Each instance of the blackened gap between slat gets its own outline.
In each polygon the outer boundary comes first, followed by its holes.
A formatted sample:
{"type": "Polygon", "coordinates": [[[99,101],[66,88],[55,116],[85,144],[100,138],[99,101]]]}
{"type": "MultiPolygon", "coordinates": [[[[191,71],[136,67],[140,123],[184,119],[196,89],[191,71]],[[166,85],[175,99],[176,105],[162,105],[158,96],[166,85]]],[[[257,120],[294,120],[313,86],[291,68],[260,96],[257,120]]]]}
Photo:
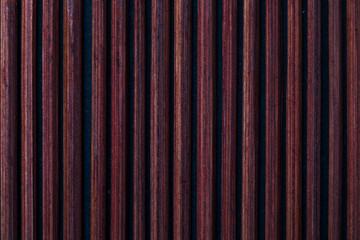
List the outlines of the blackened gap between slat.
{"type": "Polygon", "coordinates": [[[320,177],[320,236],[321,239],[328,239],[328,194],[329,186],[328,188],[329,172],[329,61],[329,42],[328,35],[329,31],[328,22],[329,24],[328,16],[329,18],[328,9],[328,0],[321,0],[321,121],[321,141],[320,146],[321,150],[320,177]]]}
{"type": "Polygon", "coordinates": [[[42,148],[43,144],[42,139],[43,128],[42,121],[42,65],[42,30],[43,22],[42,18],[43,14],[42,9],[43,0],[37,0],[36,5],[36,67],[36,104],[36,115],[35,119],[36,123],[36,168],[36,207],[37,205],[36,212],[36,233],[38,239],[42,239],[43,231],[43,204],[42,199],[43,192],[42,188],[43,184],[42,180],[43,178],[42,165],[43,159],[42,152],[42,148]]]}
{"type": "MultiPolygon", "coordinates": [[[[106,154],[105,152],[106,158],[106,199],[105,197],[106,208],[105,206],[106,211],[105,215],[106,221],[106,239],[110,239],[111,214],[111,123],[112,125],[111,118],[111,102],[112,104],[111,97],[111,51],[112,47],[111,42],[111,7],[112,5],[111,0],[106,0],[106,20],[105,18],[106,24],[106,119],[106,144],[105,148],[106,154]]],[[[125,191],[123,194],[127,194],[125,191]]],[[[117,122],[113,124],[118,124],[117,122]]]]}
{"type": "Polygon", "coordinates": [[[169,5],[170,13],[169,19],[170,21],[170,48],[169,61],[170,65],[169,74],[170,72],[169,81],[170,81],[169,86],[169,115],[169,233],[169,240],[173,239],[173,230],[174,206],[173,202],[174,198],[173,190],[174,192],[174,134],[174,66],[174,58],[175,60],[174,51],[174,0],[171,0],[169,5]]]}
{"type": "Polygon", "coordinates": [[[214,232],[213,232],[215,240],[221,240],[221,160],[222,156],[221,152],[222,146],[222,80],[223,73],[222,44],[222,35],[223,31],[222,26],[223,9],[222,0],[216,0],[215,31],[216,36],[215,41],[215,54],[216,64],[215,68],[216,74],[214,86],[215,87],[214,92],[214,132],[214,158],[213,168],[214,174],[213,180],[214,186],[213,195],[214,193],[213,216],[214,232]]]}
{"type": "Polygon", "coordinates": [[[192,48],[191,54],[192,60],[192,76],[191,101],[192,104],[191,107],[191,158],[190,193],[190,239],[196,239],[197,233],[197,184],[197,58],[197,32],[198,10],[198,0],[192,0],[192,18],[191,22],[192,26],[192,44],[191,42],[192,48]]]}
{"type": "Polygon", "coordinates": [[[259,147],[258,166],[259,170],[258,189],[258,197],[259,195],[258,204],[258,227],[259,239],[261,240],[265,239],[265,176],[266,172],[265,168],[266,154],[265,155],[266,147],[266,139],[265,135],[266,125],[266,104],[265,100],[266,92],[266,52],[266,0],[260,0],[260,19],[259,30],[260,38],[259,36],[260,46],[260,69],[259,84],[260,82],[259,91],[259,147]]]}
{"type": "Polygon", "coordinates": [[[306,238],[306,201],[307,197],[306,193],[307,181],[306,175],[307,177],[307,78],[308,74],[307,69],[308,69],[307,54],[307,38],[308,30],[307,32],[308,26],[307,17],[308,12],[307,7],[307,1],[305,0],[302,3],[302,18],[301,25],[302,23],[301,31],[302,29],[301,38],[301,58],[302,64],[301,68],[302,90],[302,100],[301,98],[302,106],[302,115],[301,119],[302,123],[302,128],[301,132],[302,136],[302,155],[301,159],[302,163],[301,176],[301,234],[302,239],[305,240],[306,238]]]}
{"type": "Polygon", "coordinates": [[[146,83],[145,84],[145,146],[145,181],[146,184],[145,189],[145,200],[146,204],[145,209],[145,238],[146,240],[150,239],[150,224],[151,226],[150,217],[150,109],[151,95],[150,97],[151,89],[151,1],[146,1],[145,10],[145,70],[146,74],[145,79],[146,83]]]}
{"type": "Polygon", "coordinates": [[[63,79],[64,73],[63,75],[64,69],[63,70],[64,62],[64,21],[64,0],[59,0],[59,59],[59,106],[58,113],[59,119],[59,129],[58,127],[59,135],[59,172],[60,170],[59,177],[59,234],[59,240],[63,240],[63,233],[64,227],[63,220],[64,212],[63,214],[64,206],[64,192],[63,188],[64,184],[63,185],[64,176],[63,178],[64,172],[63,149],[63,98],[64,100],[63,93],[64,93],[63,89],[64,77],[63,79]]]}
{"type": "Polygon", "coordinates": [[[242,136],[243,110],[242,112],[243,106],[243,7],[244,1],[240,0],[238,4],[237,35],[237,60],[238,64],[237,75],[237,93],[236,100],[237,104],[236,111],[236,119],[237,117],[236,126],[236,238],[239,239],[241,238],[241,220],[242,204],[241,200],[242,196],[242,136]]]}
{"type": "Polygon", "coordinates": [[[341,28],[342,36],[341,40],[342,56],[342,77],[343,81],[342,92],[342,104],[343,102],[342,111],[342,121],[343,133],[342,151],[343,157],[342,166],[342,180],[341,178],[342,183],[341,187],[342,191],[341,202],[341,239],[347,239],[347,70],[347,39],[346,28],[347,30],[346,24],[347,8],[346,1],[344,1],[341,7],[342,14],[341,17],[342,24],[341,28]]]}
{"type": "Polygon", "coordinates": [[[92,18],[91,20],[92,12],[92,4],[91,0],[84,0],[81,13],[82,17],[82,67],[82,105],[82,191],[82,209],[81,213],[82,217],[82,237],[85,239],[90,239],[90,220],[91,186],[91,103],[91,94],[92,84],[91,79],[92,65],[91,67],[92,59],[91,53],[92,39],[92,18]]]}
{"type": "Polygon", "coordinates": [[[287,142],[286,133],[286,108],[287,100],[286,102],[287,86],[287,27],[288,29],[287,20],[287,11],[288,7],[287,0],[281,0],[281,7],[280,11],[281,17],[281,29],[280,42],[281,46],[280,61],[281,83],[282,89],[280,90],[281,100],[281,105],[282,105],[280,110],[281,114],[281,145],[279,146],[281,149],[281,164],[280,177],[281,181],[280,194],[281,207],[280,209],[281,213],[280,222],[280,236],[282,239],[286,239],[286,140],[287,142]]]}

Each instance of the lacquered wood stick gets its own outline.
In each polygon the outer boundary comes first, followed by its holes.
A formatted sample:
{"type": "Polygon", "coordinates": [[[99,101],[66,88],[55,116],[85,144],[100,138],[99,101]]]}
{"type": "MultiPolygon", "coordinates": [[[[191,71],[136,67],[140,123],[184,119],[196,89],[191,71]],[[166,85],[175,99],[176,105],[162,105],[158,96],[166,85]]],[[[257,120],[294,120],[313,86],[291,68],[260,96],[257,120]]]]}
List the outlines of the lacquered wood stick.
{"type": "Polygon", "coordinates": [[[81,80],[81,67],[82,63],[81,56],[81,1],[64,0],[64,48],[63,90],[64,98],[63,109],[63,177],[64,209],[63,213],[64,239],[81,239],[81,168],[82,164],[81,153],[81,111],[81,80]]]}

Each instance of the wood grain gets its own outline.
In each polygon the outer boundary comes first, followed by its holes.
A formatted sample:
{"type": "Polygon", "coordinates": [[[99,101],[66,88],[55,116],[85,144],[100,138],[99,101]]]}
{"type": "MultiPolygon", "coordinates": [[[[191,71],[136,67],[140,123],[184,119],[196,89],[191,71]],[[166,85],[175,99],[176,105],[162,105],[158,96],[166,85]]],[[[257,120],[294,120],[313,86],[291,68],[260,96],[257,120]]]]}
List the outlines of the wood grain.
{"type": "Polygon", "coordinates": [[[360,191],[359,176],[360,171],[359,166],[360,155],[359,144],[360,141],[359,136],[359,125],[360,109],[359,100],[360,96],[359,71],[359,59],[360,61],[359,44],[360,34],[357,28],[360,23],[360,17],[359,13],[360,7],[360,1],[357,0],[353,1],[347,0],[347,20],[346,24],[347,28],[347,145],[347,190],[348,188],[347,197],[347,235],[348,239],[358,239],[360,236],[360,210],[359,206],[360,198],[359,189],[360,191]]]}
{"type": "Polygon", "coordinates": [[[17,112],[18,110],[18,92],[17,88],[20,82],[17,64],[19,62],[17,48],[17,22],[16,17],[20,3],[16,0],[0,0],[0,15],[1,13],[0,28],[1,37],[0,40],[0,51],[1,55],[0,68],[0,134],[0,173],[1,177],[0,186],[1,191],[0,195],[1,209],[1,239],[17,239],[20,235],[18,231],[20,212],[18,205],[18,181],[19,157],[18,153],[19,149],[18,143],[18,137],[17,120],[19,116],[17,112]]]}
{"type": "Polygon", "coordinates": [[[21,176],[21,212],[22,216],[21,220],[22,232],[21,230],[22,239],[36,239],[36,227],[35,216],[36,201],[35,182],[36,150],[35,146],[36,142],[35,115],[36,115],[35,108],[36,85],[35,70],[35,64],[36,54],[35,49],[36,45],[36,41],[35,37],[36,33],[35,29],[36,15],[36,3],[30,0],[22,1],[21,11],[22,9],[21,46],[21,135],[21,163],[22,167],[21,176]]]}
{"type": "Polygon", "coordinates": [[[127,239],[129,199],[129,190],[128,186],[129,166],[129,137],[128,124],[129,114],[128,95],[129,91],[128,66],[128,47],[127,49],[128,35],[127,29],[128,21],[128,13],[127,9],[128,5],[128,0],[113,0],[111,4],[112,13],[111,14],[111,43],[112,41],[111,62],[112,73],[111,80],[111,96],[112,100],[111,109],[111,120],[112,124],[111,129],[111,149],[112,153],[111,160],[111,239],[127,239]]]}
{"type": "Polygon", "coordinates": [[[145,203],[146,205],[145,196],[145,172],[145,168],[146,164],[145,159],[145,80],[146,73],[145,70],[145,1],[141,0],[135,0],[134,3],[134,76],[134,96],[133,103],[134,101],[133,134],[133,180],[134,184],[133,189],[133,233],[134,239],[145,240],[145,203]]]}
{"type": "Polygon", "coordinates": [[[63,185],[64,201],[63,213],[64,239],[81,239],[81,167],[82,163],[81,152],[81,111],[81,67],[82,63],[81,58],[81,1],[68,0],[64,0],[64,50],[63,89],[64,96],[63,111],[63,177],[64,181],[63,185]]]}
{"type": "Polygon", "coordinates": [[[169,11],[169,1],[165,0],[155,0],[151,2],[151,94],[150,113],[151,117],[150,122],[151,127],[150,132],[150,169],[150,185],[151,191],[150,198],[151,202],[150,207],[151,235],[151,239],[165,239],[169,238],[169,146],[169,82],[170,40],[169,36],[170,32],[169,11]]]}
{"type": "Polygon", "coordinates": [[[238,19],[237,12],[237,0],[223,0],[223,14],[222,27],[223,31],[222,36],[222,57],[223,61],[222,80],[222,141],[221,148],[222,148],[221,173],[221,239],[236,239],[236,151],[237,147],[236,136],[237,94],[237,23],[238,19]]]}
{"type": "Polygon", "coordinates": [[[265,56],[266,66],[266,94],[265,99],[266,103],[266,113],[265,140],[266,144],[265,149],[266,152],[265,175],[265,239],[280,239],[280,231],[281,203],[280,199],[281,189],[281,120],[282,103],[281,99],[282,95],[281,58],[281,42],[280,40],[281,26],[280,22],[281,16],[280,8],[281,4],[279,0],[267,0],[266,3],[266,52],[265,56]]]}
{"type": "Polygon", "coordinates": [[[321,54],[321,10],[320,1],[307,0],[307,7],[308,11],[307,16],[307,121],[307,127],[306,132],[307,140],[306,144],[307,164],[306,189],[306,238],[310,240],[320,239],[320,157],[320,134],[321,100],[321,70],[321,54]]]}
{"type": "Polygon", "coordinates": [[[43,196],[43,239],[58,239],[59,219],[59,131],[59,44],[59,4],[57,0],[43,1],[43,8],[42,57],[43,68],[42,77],[42,86],[43,96],[42,107],[43,112],[42,120],[43,130],[42,134],[43,148],[43,196]]]}
{"type": "Polygon", "coordinates": [[[287,79],[286,102],[286,239],[301,239],[301,179],[302,167],[301,162],[302,156],[301,141],[302,108],[301,104],[302,98],[301,91],[302,93],[301,56],[301,1],[289,1],[287,7],[287,79]]]}
{"type": "Polygon", "coordinates": [[[191,153],[191,129],[190,125],[191,117],[191,75],[192,71],[191,50],[192,28],[191,24],[192,16],[192,0],[175,0],[175,55],[174,110],[174,198],[174,214],[173,235],[174,239],[189,239],[190,235],[190,175],[191,153]]]}
{"type": "Polygon", "coordinates": [[[259,136],[259,74],[260,70],[259,51],[259,2],[252,0],[244,0],[243,33],[243,91],[242,96],[243,100],[242,145],[242,204],[241,208],[242,212],[242,218],[241,226],[243,239],[257,239],[258,235],[258,180],[259,136]]]}
{"type": "Polygon", "coordinates": [[[342,63],[342,57],[341,38],[342,34],[341,27],[341,6],[342,2],[339,0],[331,0],[329,3],[329,180],[328,225],[328,235],[329,239],[341,239],[341,191],[342,153],[342,118],[339,116],[342,116],[342,71],[341,67],[342,63]]]}
{"type": "Polygon", "coordinates": [[[197,239],[213,239],[214,227],[213,215],[214,209],[214,188],[213,184],[214,172],[214,111],[214,87],[216,78],[215,63],[215,1],[198,0],[197,41],[197,105],[197,239]]]}
{"type": "Polygon", "coordinates": [[[91,139],[91,239],[105,239],[106,231],[106,216],[105,212],[106,198],[106,0],[93,0],[92,3],[92,113],[91,124],[92,128],[91,139]]]}

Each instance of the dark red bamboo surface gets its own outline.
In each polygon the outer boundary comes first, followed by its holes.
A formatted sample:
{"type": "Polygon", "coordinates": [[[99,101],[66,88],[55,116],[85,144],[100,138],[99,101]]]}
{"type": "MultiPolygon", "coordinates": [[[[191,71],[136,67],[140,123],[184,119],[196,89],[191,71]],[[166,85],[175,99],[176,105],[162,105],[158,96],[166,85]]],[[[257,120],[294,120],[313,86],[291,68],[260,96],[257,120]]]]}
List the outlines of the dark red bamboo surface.
{"type": "Polygon", "coordinates": [[[145,176],[146,172],[145,151],[145,82],[146,75],[145,67],[145,1],[141,0],[136,0],[134,3],[134,77],[134,86],[133,103],[134,101],[133,126],[134,129],[133,134],[133,182],[133,214],[134,218],[133,223],[133,233],[134,239],[145,240],[145,206],[146,202],[145,197],[145,184],[146,180],[145,176]]]}
{"type": "Polygon", "coordinates": [[[284,77],[281,74],[281,53],[282,53],[280,37],[281,31],[281,3],[277,0],[266,1],[266,31],[265,36],[266,40],[265,53],[266,74],[265,99],[266,104],[265,121],[265,140],[266,144],[265,149],[266,153],[265,162],[265,237],[267,239],[280,239],[281,224],[280,220],[281,214],[281,154],[282,143],[281,134],[282,121],[281,117],[282,109],[282,81],[284,77]]]}
{"type": "Polygon", "coordinates": [[[22,39],[21,46],[21,125],[21,130],[22,134],[21,143],[21,165],[22,167],[21,180],[22,208],[21,206],[22,219],[21,223],[22,227],[22,239],[36,239],[36,228],[35,211],[36,205],[35,198],[36,194],[35,189],[35,161],[36,157],[35,148],[36,135],[35,122],[35,98],[36,94],[35,89],[35,64],[36,54],[35,50],[36,46],[35,32],[36,22],[36,13],[35,15],[36,6],[34,1],[22,1],[22,18],[21,20],[22,24],[21,35],[22,39]]]}
{"type": "Polygon", "coordinates": [[[127,33],[128,17],[127,11],[128,3],[126,0],[113,0],[111,5],[112,11],[112,24],[111,28],[112,50],[111,63],[112,71],[111,82],[112,112],[111,121],[119,124],[112,124],[111,137],[112,150],[111,173],[111,239],[127,239],[128,213],[128,202],[129,198],[128,183],[128,148],[129,140],[128,121],[129,115],[128,108],[128,88],[129,84],[128,73],[128,54],[127,47],[128,37],[127,33]]]}
{"type": "Polygon", "coordinates": [[[106,65],[106,0],[93,0],[92,3],[92,65],[92,109],[91,126],[92,130],[91,135],[91,227],[91,239],[104,239],[106,235],[106,216],[105,212],[106,208],[106,65]]]}
{"type": "Polygon", "coordinates": [[[360,110],[359,99],[360,95],[359,72],[359,62],[360,58],[359,51],[355,51],[359,48],[359,33],[357,30],[360,20],[359,12],[360,8],[360,1],[347,1],[347,20],[346,24],[347,30],[347,95],[347,139],[348,143],[347,148],[347,158],[348,162],[347,169],[347,216],[347,235],[349,239],[356,239],[360,237],[359,227],[360,227],[360,213],[359,202],[360,198],[359,169],[360,152],[359,145],[359,118],[360,110]]]}
{"type": "Polygon", "coordinates": [[[359,177],[359,86],[358,65],[360,36],[357,30],[360,15],[359,0],[302,1],[210,0],[130,0],[40,1],[0,0],[0,230],[1,239],[107,239],[326,239],[356,239],[360,238],[359,177]]]}
{"type": "Polygon", "coordinates": [[[42,32],[42,42],[43,40],[42,53],[43,68],[42,75],[42,123],[43,127],[42,132],[42,173],[43,177],[42,182],[42,221],[43,239],[58,239],[59,223],[59,161],[59,38],[59,3],[56,1],[43,2],[43,24],[44,28],[42,32]]]}
{"type": "Polygon", "coordinates": [[[64,232],[64,239],[81,239],[81,143],[82,139],[78,136],[81,136],[81,71],[81,37],[81,1],[65,0],[63,9],[65,9],[64,14],[64,66],[63,71],[64,75],[63,86],[64,99],[63,108],[63,175],[64,182],[63,184],[64,202],[63,220],[64,232]]]}
{"type": "Polygon", "coordinates": [[[170,25],[169,18],[169,1],[165,0],[156,0],[151,2],[151,15],[152,19],[151,26],[151,90],[150,115],[151,115],[150,124],[150,192],[150,219],[151,239],[167,239],[169,236],[169,181],[169,116],[169,73],[170,34],[169,29],[170,25]]]}
{"type": "Polygon", "coordinates": [[[342,155],[342,138],[343,134],[342,125],[342,109],[343,105],[342,100],[342,63],[343,57],[342,57],[341,34],[341,20],[341,6],[342,2],[338,0],[331,0],[329,3],[329,185],[328,230],[328,235],[330,239],[341,239],[341,202],[342,180],[341,176],[343,156],[342,155]]]}
{"type": "Polygon", "coordinates": [[[0,23],[0,35],[1,33],[0,48],[1,57],[0,66],[0,94],[1,98],[0,105],[0,141],[1,145],[0,158],[0,188],[1,216],[0,220],[1,224],[1,239],[17,239],[20,235],[18,231],[19,221],[19,215],[21,207],[18,201],[18,179],[20,166],[19,162],[20,156],[19,152],[19,147],[17,143],[19,130],[17,124],[17,120],[20,115],[17,110],[19,102],[17,98],[18,96],[18,91],[17,89],[20,85],[18,62],[21,62],[18,58],[18,52],[16,40],[19,36],[16,30],[18,26],[19,21],[16,17],[19,10],[18,5],[20,1],[12,0],[0,0],[0,14],[1,18],[0,23]]]}
{"type": "Polygon", "coordinates": [[[197,68],[197,157],[197,239],[213,239],[214,231],[214,221],[213,217],[214,209],[214,138],[214,115],[215,117],[214,108],[214,87],[216,79],[215,64],[215,1],[198,0],[197,38],[197,68]]]}
{"type": "MultiPolygon", "coordinates": [[[[258,151],[259,147],[259,72],[260,63],[259,58],[259,12],[259,3],[251,0],[244,1],[243,48],[243,93],[243,107],[242,111],[243,117],[242,130],[243,132],[242,143],[242,213],[241,224],[242,234],[241,235],[243,239],[257,239],[258,235],[257,222],[258,224],[258,165],[259,155],[258,151]]],[[[231,88],[236,88],[236,86],[231,86],[231,88]]]]}
{"type": "MultiPolygon", "coordinates": [[[[321,63],[321,10],[320,1],[316,1],[308,0],[307,31],[307,97],[306,101],[307,111],[306,121],[307,125],[306,134],[307,138],[306,145],[306,157],[307,161],[306,165],[307,169],[306,184],[306,237],[309,239],[320,239],[320,173],[320,153],[320,138],[321,134],[320,130],[321,118],[321,72],[318,70],[321,63]]],[[[305,116],[303,116],[303,122],[305,116]]]]}
{"type": "Polygon", "coordinates": [[[192,0],[178,1],[175,1],[175,41],[174,45],[175,51],[175,58],[174,95],[174,222],[173,226],[174,230],[174,239],[189,239],[190,235],[190,198],[191,148],[191,88],[192,84],[191,67],[192,60],[191,55],[191,46],[192,28],[191,23],[192,17],[191,13],[192,7],[192,0]]]}
{"type": "Polygon", "coordinates": [[[301,112],[301,101],[302,97],[301,90],[302,83],[301,74],[301,1],[292,1],[288,3],[287,16],[287,76],[286,99],[286,239],[301,239],[301,161],[302,157],[301,144],[301,123],[302,119],[301,112]]]}

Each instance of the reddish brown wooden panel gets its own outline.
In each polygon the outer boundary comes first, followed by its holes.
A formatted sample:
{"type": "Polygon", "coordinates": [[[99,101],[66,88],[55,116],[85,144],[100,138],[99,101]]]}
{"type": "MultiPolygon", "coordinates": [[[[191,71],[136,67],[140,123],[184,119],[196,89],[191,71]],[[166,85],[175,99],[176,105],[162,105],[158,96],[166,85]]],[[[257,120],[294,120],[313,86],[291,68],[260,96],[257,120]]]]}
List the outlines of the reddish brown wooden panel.
{"type": "Polygon", "coordinates": [[[133,211],[134,220],[133,225],[133,233],[134,239],[145,240],[145,164],[145,95],[145,20],[145,1],[141,0],[135,0],[134,3],[134,76],[134,109],[133,126],[134,130],[133,135],[133,180],[134,184],[133,189],[133,196],[134,200],[133,211]]]}
{"type": "Polygon", "coordinates": [[[91,138],[91,239],[105,239],[106,231],[105,198],[106,200],[106,0],[93,0],[92,3],[92,114],[91,123],[92,129],[91,138]]]}
{"type": "Polygon", "coordinates": [[[281,30],[280,19],[281,15],[280,8],[281,4],[279,0],[267,0],[266,4],[266,88],[265,99],[266,103],[266,127],[265,132],[266,142],[265,185],[265,239],[280,239],[280,221],[281,211],[280,198],[281,176],[281,97],[282,93],[281,88],[281,61],[280,34],[281,30]]]}
{"type": "Polygon", "coordinates": [[[64,209],[63,213],[64,239],[81,239],[81,149],[81,61],[81,1],[65,0],[64,5],[64,69],[63,80],[64,86],[63,91],[64,95],[63,112],[63,175],[64,209]]]}
{"type": "Polygon", "coordinates": [[[43,99],[42,103],[43,115],[42,121],[43,127],[43,192],[43,239],[58,239],[59,219],[59,138],[58,140],[59,132],[59,77],[59,48],[58,44],[59,40],[59,4],[57,0],[43,1],[43,8],[42,57],[43,68],[42,82],[43,99]]]}
{"type": "Polygon", "coordinates": [[[198,53],[197,66],[197,239],[213,239],[213,233],[214,227],[213,223],[214,201],[213,171],[214,157],[214,97],[214,87],[216,75],[215,68],[215,1],[213,0],[207,1],[203,0],[199,0],[198,3],[197,49],[198,53]]]}
{"type": "Polygon", "coordinates": [[[236,235],[236,149],[237,145],[236,140],[236,125],[237,78],[237,24],[238,20],[237,11],[238,0],[223,0],[222,41],[223,76],[222,83],[222,140],[221,181],[221,235],[222,239],[235,239],[236,235]]]}
{"type": "Polygon", "coordinates": [[[170,48],[169,35],[169,1],[165,0],[153,0],[151,6],[151,14],[152,20],[151,33],[151,97],[150,110],[151,118],[150,123],[151,127],[150,132],[150,153],[151,161],[150,165],[151,205],[151,239],[169,239],[169,146],[169,59],[170,48]]]}
{"type": "Polygon", "coordinates": [[[302,84],[301,73],[301,1],[288,1],[287,18],[287,79],[286,102],[286,239],[301,239],[301,156],[302,152],[301,145],[301,97],[301,86],[302,84]]]}
{"type": "Polygon", "coordinates": [[[0,95],[1,99],[0,104],[0,144],[1,148],[0,155],[0,170],[1,178],[0,185],[1,191],[0,195],[1,207],[1,239],[17,239],[20,235],[18,231],[18,225],[20,209],[18,205],[18,180],[19,158],[17,142],[18,138],[17,120],[19,116],[17,112],[18,101],[17,100],[17,88],[20,82],[17,65],[20,60],[17,56],[16,44],[17,38],[17,24],[16,15],[18,11],[19,1],[15,0],[0,0],[1,27],[0,50],[1,55],[0,68],[0,95]]]}
{"type": "Polygon", "coordinates": [[[360,141],[359,136],[359,125],[360,109],[359,100],[360,96],[359,69],[360,52],[359,46],[360,34],[357,29],[360,23],[360,17],[359,13],[360,7],[360,1],[357,0],[353,1],[347,0],[347,24],[346,22],[347,29],[347,145],[347,186],[348,190],[347,195],[347,235],[348,239],[358,239],[360,236],[360,210],[359,206],[360,198],[360,194],[359,175],[360,171],[359,167],[360,153],[359,145],[360,141]]]}
{"type": "Polygon", "coordinates": [[[128,120],[129,116],[128,109],[128,87],[129,83],[128,74],[127,27],[128,23],[127,0],[112,0],[111,26],[112,33],[111,69],[112,67],[111,86],[112,109],[111,112],[112,125],[111,132],[111,151],[112,149],[111,162],[111,239],[127,239],[128,217],[128,193],[129,195],[128,186],[128,160],[128,149],[129,141],[128,120]]]}
{"type": "Polygon", "coordinates": [[[307,0],[307,6],[308,10],[307,17],[307,95],[307,138],[306,149],[307,153],[306,200],[306,235],[307,239],[311,240],[320,238],[320,138],[320,134],[321,83],[321,61],[320,48],[321,50],[321,33],[320,29],[321,25],[320,5],[320,1],[307,0]]]}
{"type": "Polygon", "coordinates": [[[258,233],[257,222],[258,224],[258,214],[257,210],[258,202],[258,171],[259,123],[259,49],[259,1],[247,0],[244,2],[243,49],[243,103],[242,148],[242,209],[242,218],[241,226],[243,239],[257,239],[258,233]]]}
{"type": "Polygon", "coordinates": [[[342,115],[342,102],[341,98],[342,86],[342,73],[341,64],[342,66],[341,31],[341,6],[342,2],[339,0],[331,0],[329,3],[329,199],[328,218],[329,222],[328,229],[328,233],[329,239],[340,239],[341,229],[341,181],[342,149],[342,121],[340,116],[342,115]]]}
{"type": "Polygon", "coordinates": [[[191,153],[190,143],[191,141],[191,130],[190,126],[191,116],[191,101],[190,97],[191,91],[191,35],[192,28],[191,23],[192,7],[191,9],[192,0],[175,0],[175,62],[174,105],[174,216],[173,233],[174,239],[189,239],[190,235],[190,175],[191,153]]]}
{"type": "Polygon", "coordinates": [[[35,215],[35,209],[36,205],[35,196],[35,165],[36,167],[35,142],[36,133],[35,124],[35,88],[36,84],[35,73],[35,52],[36,42],[35,35],[36,5],[34,1],[28,0],[22,2],[21,10],[22,8],[21,49],[21,131],[22,135],[21,140],[21,163],[22,167],[21,176],[21,212],[22,216],[21,220],[22,228],[21,234],[23,239],[36,239],[35,228],[36,230],[35,215]]]}

